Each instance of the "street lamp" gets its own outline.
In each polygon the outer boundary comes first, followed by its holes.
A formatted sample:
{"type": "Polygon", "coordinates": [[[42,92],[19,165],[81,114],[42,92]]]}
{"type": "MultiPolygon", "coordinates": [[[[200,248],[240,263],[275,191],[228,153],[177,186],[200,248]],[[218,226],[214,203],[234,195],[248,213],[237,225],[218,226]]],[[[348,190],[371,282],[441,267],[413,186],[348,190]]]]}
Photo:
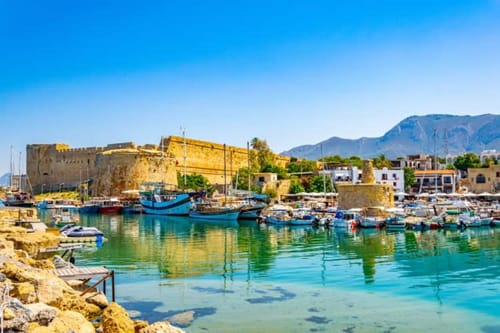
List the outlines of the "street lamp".
{"type": "Polygon", "coordinates": [[[59,185],[60,187],[59,188],[59,192],[62,192],[62,189],[64,185],[64,183],[60,183],[59,185]]]}
{"type": "Polygon", "coordinates": [[[41,184],[41,194],[45,193],[44,192],[44,188],[45,184],[41,184]]]}

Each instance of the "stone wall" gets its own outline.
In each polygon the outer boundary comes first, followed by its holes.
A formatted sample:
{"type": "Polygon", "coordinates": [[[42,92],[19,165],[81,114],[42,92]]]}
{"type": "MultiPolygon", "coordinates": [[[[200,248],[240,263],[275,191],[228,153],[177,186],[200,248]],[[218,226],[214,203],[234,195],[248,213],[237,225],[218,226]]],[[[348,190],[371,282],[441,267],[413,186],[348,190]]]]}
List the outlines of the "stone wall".
{"type": "Polygon", "coordinates": [[[65,144],[32,144],[27,146],[27,156],[26,167],[29,180],[35,194],[45,191],[57,191],[61,189],[71,188],[75,188],[82,182],[95,177],[95,165],[97,154],[105,150],[101,147],[81,148],[71,148],[65,144]]]}
{"type": "Polygon", "coordinates": [[[109,150],[98,154],[96,161],[96,176],[90,187],[90,193],[94,196],[120,196],[123,190],[127,190],[140,189],[140,184],[146,182],[164,182],[177,185],[177,177],[175,169],[175,161],[173,157],[156,150],[134,149],[118,149],[114,150],[109,150]]]}
{"type": "MultiPolygon", "coordinates": [[[[184,156],[186,164],[186,174],[201,174],[213,184],[224,184],[224,180],[229,184],[232,178],[240,168],[248,166],[248,149],[176,136],[162,138],[159,146],[150,144],[139,147],[132,142],[110,144],[105,147],[73,148],[65,144],[33,144],[27,145],[27,174],[35,194],[43,192],[51,192],[68,189],[77,189],[80,184],[90,181],[90,194],[94,196],[101,195],[119,195],[123,190],[136,189],[140,183],[146,181],[163,181],[177,185],[176,173],[184,174],[184,156]],[[164,151],[164,156],[159,152],[164,151]]],[[[289,161],[289,157],[276,155],[277,164],[284,168],[289,161]]],[[[250,152],[251,159],[255,153],[250,152]]]]}
{"type": "Polygon", "coordinates": [[[382,206],[386,208],[394,207],[394,197],[392,185],[384,184],[337,184],[339,194],[338,197],[338,209],[345,209],[369,207],[382,206]]]}

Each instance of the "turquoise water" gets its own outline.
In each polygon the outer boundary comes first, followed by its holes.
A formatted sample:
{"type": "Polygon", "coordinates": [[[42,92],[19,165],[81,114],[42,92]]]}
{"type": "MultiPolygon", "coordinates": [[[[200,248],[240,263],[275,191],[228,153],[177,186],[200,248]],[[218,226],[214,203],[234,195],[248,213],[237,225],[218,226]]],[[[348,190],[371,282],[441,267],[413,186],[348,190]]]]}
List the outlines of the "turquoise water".
{"type": "Polygon", "coordinates": [[[484,228],[461,231],[392,232],[369,230],[350,232],[319,228],[258,225],[254,222],[205,222],[179,218],[155,216],[90,215],[81,217],[81,224],[101,228],[107,239],[103,247],[79,252],[76,258],[77,265],[105,265],[116,272],[116,300],[130,312],[132,317],[154,321],[165,320],[181,312],[192,311],[192,321],[177,323],[188,332],[465,332],[500,332],[500,229],[484,228]]]}

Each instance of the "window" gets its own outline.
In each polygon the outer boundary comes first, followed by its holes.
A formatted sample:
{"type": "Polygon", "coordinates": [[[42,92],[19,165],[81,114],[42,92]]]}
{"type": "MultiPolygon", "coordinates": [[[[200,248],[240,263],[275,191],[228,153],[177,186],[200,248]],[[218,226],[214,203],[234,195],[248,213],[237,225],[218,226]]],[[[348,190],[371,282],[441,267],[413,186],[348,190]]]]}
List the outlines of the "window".
{"type": "Polygon", "coordinates": [[[443,183],[447,184],[451,184],[452,180],[451,182],[452,177],[450,176],[445,176],[447,177],[443,177],[443,183]]]}
{"type": "Polygon", "coordinates": [[[496,177],[499,178],[500,178],[500,173],[498,170],[496,173],[496,177]]]}
{"type": "Polygon", "coordinates": [[[265,181],[265,177],[261,176],[259,178],[259,182],[264,182],[265,181]]]}
{"type": "Polygon", "coordinates": [[[476,176],[476,183],[481,184],[486,182],[486,177],[484,175],[480,174],[476,176]]]}
{"type": "Polygon", "coordinates": [[[388,179],[387,174],[383,173],[385,174],[382,174],[382,180],[387,180],[388,179]]]}

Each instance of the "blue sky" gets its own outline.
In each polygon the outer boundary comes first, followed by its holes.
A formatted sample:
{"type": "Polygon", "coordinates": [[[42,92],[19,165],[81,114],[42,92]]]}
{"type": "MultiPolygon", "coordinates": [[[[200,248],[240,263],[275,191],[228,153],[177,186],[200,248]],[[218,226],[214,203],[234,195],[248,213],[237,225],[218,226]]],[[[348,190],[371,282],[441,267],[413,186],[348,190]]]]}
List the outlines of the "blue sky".
{"type": "Polygon", "coordinates": [[[237,1],[46,1],[0,0],[0,175],[9,170],[11,144],[16,158],[31,143],[66,143],[74,147],[104,146],[109,143],[133,141],[139,144],[158,143],[162,135],[181,135],[181,127],[186,128],[186,136],[244,147],[252,137],[264,138],[276,153],[304,144],[314,144],[334,136],[352,138],[380,136],[407,116],[438,113],[464,115],[500,113],[500,0],[480,1],[417,0],[237,1]]]}

